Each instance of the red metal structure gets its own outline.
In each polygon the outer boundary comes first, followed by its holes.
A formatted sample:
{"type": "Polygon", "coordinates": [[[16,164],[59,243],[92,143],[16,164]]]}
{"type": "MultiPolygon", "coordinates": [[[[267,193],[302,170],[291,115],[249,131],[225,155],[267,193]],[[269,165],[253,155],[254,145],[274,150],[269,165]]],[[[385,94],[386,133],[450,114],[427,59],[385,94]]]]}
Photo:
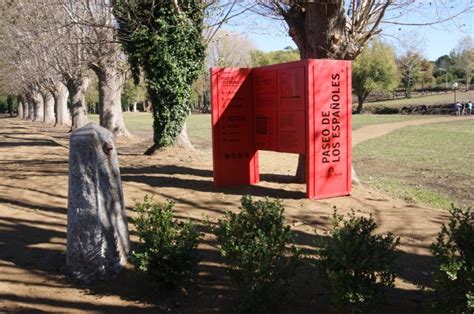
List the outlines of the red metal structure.
{"type": "Polygon", "coordinates": [[[214,181],[217,186],[226,186],[246,184],[259,183],[258,150],[265,150],[303,154],[306,154],[306,169],[307,197],[319,199],[350,194],[351,184],[351,61],[309,59],[300,61],[250,69],[232,68],[211,68],[214,181]]]}

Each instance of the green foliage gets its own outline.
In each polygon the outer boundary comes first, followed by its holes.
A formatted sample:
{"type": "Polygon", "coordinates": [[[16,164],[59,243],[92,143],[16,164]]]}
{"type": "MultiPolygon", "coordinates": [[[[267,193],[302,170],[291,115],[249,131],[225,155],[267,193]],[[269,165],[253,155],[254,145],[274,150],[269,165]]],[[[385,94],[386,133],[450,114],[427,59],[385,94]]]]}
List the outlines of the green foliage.
{"type": "Polygon", "coordinates": [[[443,224],[436,241],[431,246],[431,250],[437,261],[437,270],[433,273],[434,285],[434,289],[431,302],[433,309],[440,313],[474,313],[474,213],[470,208],[463,210],[453,206],[450,210],[450,219],[448,225],[443,224]]]}
{"type": "Polygon", "coordinates": [[[18,101],[16,97],[12,95],[4,96],[0,95],[0,113],[10,112],[10,110],[15,111],[17,110],[17,105],[18,101]]]}
{"type": "Polygon", "coordinates": [[[127,79],[124,84],[122,93],[121,97],[122,103],[123,106],[127,106],[129,107],[135,103],[137,102],[144,101],[146,98],[146,92],[145,88],[142,84],[136,85],[134,83],[132,79],[127,79]]]}
{"type": "Polygon", "coordinates": [[[220,220],[215,231],[218,239],[220,253],[225,259],[229,273],[234,282],[240,287],[242,294],[241,311],[267,311],[281,303],[286,295],[286,289],[290,284],[300,259],[300,254],[293,244],[293,234],[289,226],[285,224],[283,204],[277,200],[273,201],[267,200],[253,202],[250,196],[244,196],[241,200],[242,208],[240,213],[227,212],[224,219],[220,220]]]}
{"type": "Polygon", "coordinates": [[[433,63],[425,59],[421,61],[421,75],[420,80],[422,89],[425,89],[426,87],[431,85],[435,80],[433,74],[433,63]]]}
{"type": "Polygon", "coordinates": [[[396,59],[391,47],[383,44],[378,40],[371,41],[371,43],[353,63],[353,77],[352,81],[354,90],[358,97],[359,103],[358,112],[362,111],[362,105],[366,98],[371,92],[375,91],[387,93],[394,89],[398,84],[398,76],[396,59]]]}
{"type": "Polygon", "coordinates": [[[98,83],[96,79],[92,80],[87,89],[85,94],[85,98],[87,106],[88,113],[98,113],[99,95],[98,87],[98,83]]]}
{"type": "Polygon", "coordinates": [[[1,96],[0,94],[0,112],[3,113],[7,112],[8,111],[7,96],[1,96]]]}
{"type": "Polygon", "coordinates": [[[203,2],[199,0],[179,1],[157,1],[153,0],[139,1],[116,0],[114,4],[114,13],[119,23],[119,35],[130,62],[136,84],[140,75],[140,68],[144,73],[146,86],[153,106],[154,124],[154,138],[155,148],[172,145],[180,132],[191,107],[191,90],[193,81],[198,77],[203,65],[205,54],[205,46],[201,38],[203,19],[203,2]],[[173,7],[175,2],[179,8],[173,7]]]}
{"type": "Polygon", "coordinates": [[[146,273],[155,280],[157,285],[161,287],[175,287],[187,281],[197,273],[197,266],[200,260],[197,248],[201,235],[194,224],[190,222],[179,222],[173,218],[173,202],[166,202],[163,204],[158,204],[146,195],[144,201],[136,204],[134,209],[138,213],[138,217],[134,221],[140,241],[140,248],[137,252],[132,252],[131,260],[138,270],[146,273]]]}
{"type": "Polygon", "coordinates": [[[390,233],[384,236],[372,234],[377,226],[373,218],[356,217],[353,211],[347,221],[335,211],[332,218],[331,238],[326,242],[316,240],[320,247],[317,251],[320,259],[316,261],[316,267],[321,270],[323,275],[328,282],[332,291],[331,301],[337,307],[353,312],[362,312],[373,309],[373,305],[383,296],[383,288],[392,287],[395,279],[395,270],[394,261],[396,257],[395,247],[399,244],[399,240],[390,233]]]}
{"type": "Polygon", "coordinates": [[[300,55],[298,49],[293,49],[290,47],[288,47],[284,50],[280,50],[268,52],[264,52],[259,50],[255,50],[251,52],[251,57],[252,63],[255,67],[275,64],[288,62],[300,60],[300,55]]]}

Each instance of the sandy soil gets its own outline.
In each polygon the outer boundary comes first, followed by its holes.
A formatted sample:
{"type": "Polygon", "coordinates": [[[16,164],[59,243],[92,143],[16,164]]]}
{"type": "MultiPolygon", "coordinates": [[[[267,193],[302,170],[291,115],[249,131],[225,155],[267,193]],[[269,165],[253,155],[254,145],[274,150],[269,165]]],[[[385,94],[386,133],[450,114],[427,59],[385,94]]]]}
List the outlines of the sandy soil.
{"type": "MultiPolygon", "coordinates": [[[[207,233],[200,248],[203,256],[198,277],[188,289],[166,294],[154,292],[149,283],[130,269],[125,270],[118,279],[87,286],[69,280],[65,275],[66,224],[68,157],[68,129],[50,127],[40,123],[26,122],[14,118],[0,117],[0,311],[27,312],[49,311],[58,312],[174,312],[185,313],[230,312],[238,296],[226,276],[212,236],[207,233]]],[[[284,200],[287,218],[297,235],[298,244],[310,251],[313,247],[313,235],[315,230],[324,237],[328,227],[328,220],[335,205],[342,214],[352,209],[362,215],[373,215],[379,226],[379,232],[391,231],[401,238],[400,274],[386,304],[381,307],[382,312],[418,312],[422,305],[422,298],[417,291],[416,283],[429,285],[429,273],[433,262],[428,248],[448,216],[445,211],[406,203],[386,196],[364,185],[354,186],[352,196],[318,201],[304,200],[305,185],[290,183],[297,161],[297,155],[262,152],[260,156],[262,182],[255,186],[226,189],[214,188],[212,181],[212,157],[210,151],[186,151],[178,149],[164,150],[151,157],[142,155],[147,143],[143,139],[135,138],[130,141],[118,140],[119,156],[127,210],[147,194],[154,194],[158,202],[169,198],[176,202],[177,218],[190,218],[200,223],[208,219],[215,221],[227,210],[237,210],[241,194],[276,197],[284,200]]],[[[293,289],[297,294],[284,310],[289,313],[328,312],[328,307],[323,298],[325,292],[319,283],[307,275],[307,270],[303,267],[293,289]]],[[[407,125],[449,120],[454,117],[444,117],[434,120],[420,120],[361,128],[353,133],[354,144],[407,125]]],[[[132,232],[132,240],[136,243],[136,235],[132,232]]]]}

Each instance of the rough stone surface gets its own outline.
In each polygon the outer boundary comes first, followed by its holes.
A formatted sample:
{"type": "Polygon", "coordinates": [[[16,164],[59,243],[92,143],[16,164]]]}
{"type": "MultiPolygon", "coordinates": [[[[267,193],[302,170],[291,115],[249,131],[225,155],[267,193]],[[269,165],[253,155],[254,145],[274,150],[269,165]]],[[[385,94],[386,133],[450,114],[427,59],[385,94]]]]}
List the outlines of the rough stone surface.
{"type": "Polygon", "coordinates": [[[72,276],[82,281],[87,282],[111,277],[118,273],[127,260],[130,244],[118,160],[112,133],[96,124],[90,123],[72,132],[70,140],[69,171],[67,245],[67,269],[72,276]]]}

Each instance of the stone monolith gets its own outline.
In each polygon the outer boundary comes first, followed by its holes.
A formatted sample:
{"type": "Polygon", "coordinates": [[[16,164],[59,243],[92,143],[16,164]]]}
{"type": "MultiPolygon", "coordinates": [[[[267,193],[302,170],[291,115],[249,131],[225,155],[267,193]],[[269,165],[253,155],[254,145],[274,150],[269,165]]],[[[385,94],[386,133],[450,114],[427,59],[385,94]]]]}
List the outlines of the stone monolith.
{"type": "Polygon", "coordinates": [[[70,140],[69,169],[67,244],[66,262],[68,271],[73,277],[85,282],[89,282],[99,279],[105,279],[113,276],[118,273],[127,260],[127,255],[129,251],[129,236],[118,161],[113,134],[106,129],[93,123],[90,123],[72,132],[70,140]]]}

